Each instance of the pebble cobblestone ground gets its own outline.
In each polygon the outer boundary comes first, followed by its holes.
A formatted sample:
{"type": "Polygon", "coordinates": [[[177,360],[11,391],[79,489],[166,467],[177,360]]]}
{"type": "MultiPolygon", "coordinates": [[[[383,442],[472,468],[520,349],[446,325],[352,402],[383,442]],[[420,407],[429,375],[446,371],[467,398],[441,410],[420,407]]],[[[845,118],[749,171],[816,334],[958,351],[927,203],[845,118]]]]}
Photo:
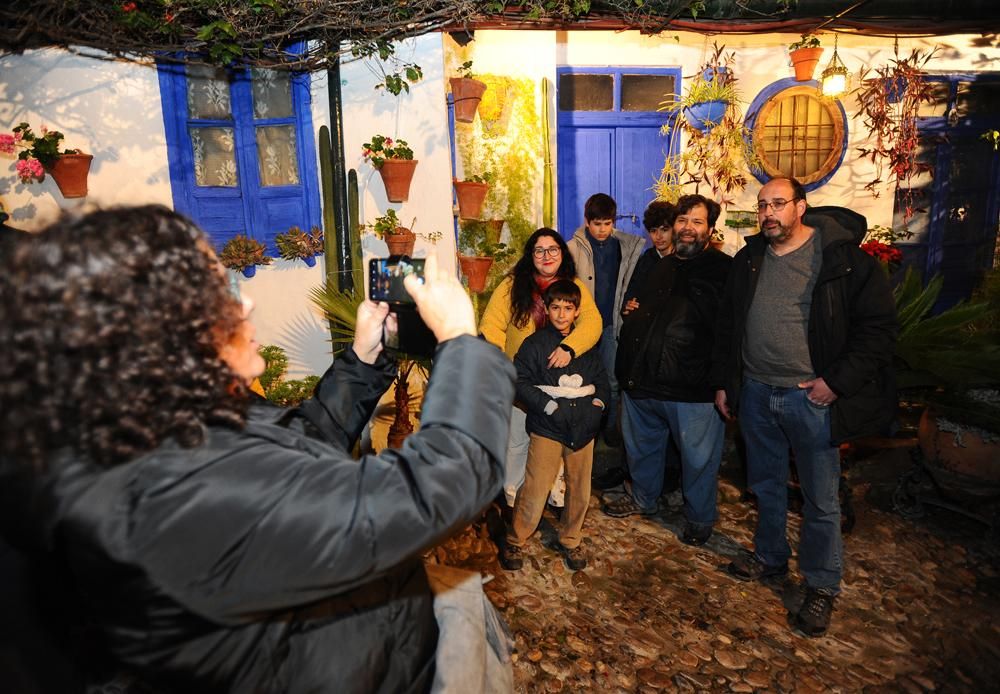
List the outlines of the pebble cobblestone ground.
{"type": "MultiPolygon", "coordinates": [[[[708,545],[694,549],[679,542],[683,519],[679,509],[668,509],[651,518],[612,519],[601,512],[597,495],[592,496],[584,546],[590,565],[576,573],[566,570],[560,556],[539,541],[555,538],[550,513],[527,547],[524,570],[506,573],[497,563],[495,539],[502,530],[496,511],[434,550],[430,560],[477,570],[493,577],[484,588],[508,623],[515,638],[515,687],[518,692],[598,691],[617,692],[707,691],[718,692],[997,692],[1000,680],[1000,583],[996,547],[975,528],[956,534],[942,531],[934,521],[910,522],[873,501],[891,480],[876,460],[863,461],[851,470],[858,523],[845,541],[845,580],[829,632],[820,638],[807,638],[790,630],[788,616],[802,599],[794,559],[790,579],[769,585],[740,583],[721,570],[744,547],[751,547],[755,511],[732,482],[720,481],[720,520],[708,545]]],[[[798,538],[799,518],[790,513],[789,533],[793,548],[798,538]]]]}

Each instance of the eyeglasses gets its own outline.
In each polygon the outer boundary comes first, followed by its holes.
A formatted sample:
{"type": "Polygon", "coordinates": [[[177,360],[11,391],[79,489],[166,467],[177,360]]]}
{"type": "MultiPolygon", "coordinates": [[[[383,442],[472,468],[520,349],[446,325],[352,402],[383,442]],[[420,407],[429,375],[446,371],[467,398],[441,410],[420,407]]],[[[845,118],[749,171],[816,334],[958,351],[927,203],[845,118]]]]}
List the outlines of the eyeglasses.
{"type": "Polygon", "coordinates": [[[758,201],[756,208],[759,213],[765,213],[769,206],[775,212],[781,212],[789,203],[794,202],[800,198],[794,198],[791,200],[776,199],[769,202],[763,201],[758,201]]]}
{"type": "Polygon", "coordinates": [[[561,253],[561,248],[557,245],[552,247],[535,247],[533,250],[534,257],[541,258],[548,256],[553,257],[558,257],[561,253]]]}

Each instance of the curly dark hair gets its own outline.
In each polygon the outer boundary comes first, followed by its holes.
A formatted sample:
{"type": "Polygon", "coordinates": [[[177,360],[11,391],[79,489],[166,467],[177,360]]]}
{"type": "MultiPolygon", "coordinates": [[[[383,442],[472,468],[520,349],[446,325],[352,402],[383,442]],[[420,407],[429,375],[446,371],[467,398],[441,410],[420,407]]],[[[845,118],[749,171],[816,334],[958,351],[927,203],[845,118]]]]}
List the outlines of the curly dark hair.
{"type": "Polygon", "coordinates": [[[565,241],[558,232],[550,228],[543,227],[538,229],[529,236],[523,247],[522,255],[510,272],[512,278],[511,301],[513,325],[521,329],[529,322],[537,288],[535,278],[536,271],[533,261],[533,250],[540,236],[548,236],[555,240],[560,247],[561,263],[557,271],[557,277],[572,280],[576,278],[576,266],[565,241]]]}
{"type": "Polygon", "coordinates": [[[65,446],[105,467],[129,461],[171,437],[187,448],[201,443],[206,422],[241,426],[245,423],[246,388],[219,356],[219,346],[239,328],[243,315],[201,231],[188,219],[160,205],[102,210],[82,216],[66,216],[38,234],[23,234],[0,261],[0,433],[0,447],[10,459],[41,465],[49,452],[65,446]]]}

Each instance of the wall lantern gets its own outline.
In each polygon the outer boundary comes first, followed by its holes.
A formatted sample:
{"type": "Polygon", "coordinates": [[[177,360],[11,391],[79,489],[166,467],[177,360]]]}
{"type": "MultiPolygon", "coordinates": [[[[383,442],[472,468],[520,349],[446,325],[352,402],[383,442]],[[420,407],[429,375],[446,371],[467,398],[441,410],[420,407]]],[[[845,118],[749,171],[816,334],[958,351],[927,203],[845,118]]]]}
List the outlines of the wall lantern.
{"type": "Polygon", "coordinates": [[[824,97],[833,98],[837,98],[843,95],[847,90],[848,83],[850,74],[845,65],[838,56],[837,46],[839,37],[835,33],[835,44],[833,56],[829,64],[821,74],[821,92],[824,97]]]}

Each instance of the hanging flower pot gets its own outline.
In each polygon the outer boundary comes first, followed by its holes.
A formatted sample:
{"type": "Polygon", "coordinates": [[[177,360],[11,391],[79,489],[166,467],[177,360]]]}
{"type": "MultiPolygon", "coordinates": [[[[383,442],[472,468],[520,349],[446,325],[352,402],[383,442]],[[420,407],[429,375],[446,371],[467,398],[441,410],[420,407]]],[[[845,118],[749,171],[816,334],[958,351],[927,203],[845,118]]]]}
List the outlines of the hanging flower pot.
{"type": "Polygon", "coordinates": [[[454,185],[459,208],[459,217],[466,219],[478,219],[482,209],[489,187],[488,183],[472,181],[459,181],[455,180],[454,185]]]}
{"type": "Polygon", "coordinates": [[[309,267],[314,267],[317,261],[315,255],[302,258],[303,262],[309,267]]]}
{"type": "Polygon", "coordinates": [[[702,132],[706,132],[721,121],[725,114],[728,104],[726,101],[708,101],[692,105],[684,109],[684,115],[690,125],[694,128],[702,132]]]}
{"type": "Polygon", "coordinates": [[[74,198],[85,197],[88,192],[88,176],[93,158],[92,154],[76,153],[59,155],[50,166],[45,169],[51,174],[64,198],[74,198]]]}
{"type": "Polygon", "coordinates": [[[241,273],[247,278],[251,278],[255,276],[256,272],[256,265],[252,265],[242,268],[241,273]]]}
{"type": "Polygon", "coordinates": [[[808,81],[813,79],[815,70],[820,60],[823,51],[823,47],[807,47],[805,48],[800,48],[790,51],[790,56],[795,73],[795,79],[798,81],[808,81]]]}
{"type": "Polygon", "coordinates": [[[386,159],[377,170],[382,178],[388,201],[393,202],[407,202],[411,182],[418,160],[386,159]]]}
{"type": "Polygon", "coordinates": [[[412,256],[416,238],[416,234],[404,227],[397,227],[393,233],[386,234],[382,237],[388,247],[390,255],[401,255],[412,256]]]}
{"type": "Polygon", "coordinates": [[[460,122],[469,123],[473,122],[478,106],[487,87],[485,83],[475,79],[463,77],[452,77],[450,81],[454,107],[455,119],[460,122]]]}
{"type": "Polygon", "coordinates": [[[488,273],[494,261],[493,257],[465,256],[460,254],[458,257],[460,267],[468,282],[468,287],[471,292],[478,293],[484,291],[488,273]]]}

